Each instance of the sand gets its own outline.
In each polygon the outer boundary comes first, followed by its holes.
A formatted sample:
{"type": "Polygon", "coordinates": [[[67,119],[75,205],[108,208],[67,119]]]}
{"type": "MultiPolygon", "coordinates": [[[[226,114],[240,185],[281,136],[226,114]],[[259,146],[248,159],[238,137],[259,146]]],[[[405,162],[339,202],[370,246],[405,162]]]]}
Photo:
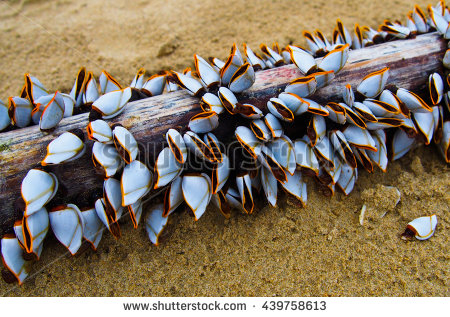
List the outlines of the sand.
{"type": "MultiPolygon", "coordinates": [[[[90,250],[72,258],[54,238],[47,239],[41,260],[34,265],[33,273],[21,287],[0,282],[0,294],[8,296],[449,296],[449,240],[450,170],[434,146],[422,146],[398,161],[389,163],[387,174],[377,170],[371,175],[361,170],[355,190],[347,197],[338,191],[332,198],[323,197],[313,181],[308,182],[308,206],[304,208],[286,194],[281,195],[277,208],[265,207],[261,199],[254,214],[249,216],[234,212],[231,220],[226,220],[212,207],[196,223],[188,210],[181,210],[171,217],[160,245],[156,247],[150,244],[142,225],[136,231],[128,218],[122,226],[122,238],[116,241],[106,233],[96,253],[90,250]],[[417,217],[436,213],[439,221],[435,235],[427,241],[402,241],[400,236],[408,222],[417,217]],[[367,210],[361,226],[359,218],[360,210],[365,203],[367,210]],[[391,186],[400,192],[400,202],[396,205],[397,193],[391,186]]],[[[338,16],[349,28],[356,22],[375,27],[385,19],[401,19],[413,7],[410,1],[242,1],[188,1],[159,1],[84,1],[59,0],[55,1],[1,1],[0,6],[0,99],[18,94],[26,71],[38,77],[50,90],[69,91],[79,66],[85,66],[97,75],[105,68],[123,83],[130,83],[138,67],[145,66],[149,75],[163,69],[181,69],[192,64],[192,55],[226,57],[232,42],[245,42],[255,49],[263,42],[301,43],[301,30],[319,28],[329,36],[338,16]]],[[[424,8],[429,1],[417,1],[424,8]]]]}

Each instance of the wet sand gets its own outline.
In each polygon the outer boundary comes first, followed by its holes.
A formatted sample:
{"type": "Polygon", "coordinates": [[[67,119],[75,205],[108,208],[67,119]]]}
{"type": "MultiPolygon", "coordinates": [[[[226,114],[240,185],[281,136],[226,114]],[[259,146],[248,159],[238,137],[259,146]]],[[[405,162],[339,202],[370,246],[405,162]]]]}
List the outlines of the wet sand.
{"type": "MultiPolygon", "coordinates": [[[[305,209],[286,194],[280,194],[278,208],[266,207],[261,199],[253,215],[247,216],[234,211],[231,220],[224,219],[216,209],[210,207],[197,223],[186,209],[178,211],[170,219],[160,245],[156,247],[149,242],[142,224],[136,231],[127,217],[122,227],[122,238],[116,241],[106,232],[97,252],[89,250],[72,258],[54,238],[47,239],[41,260],[34,265],[32,274],[20,288],[0,281],[0,294],[8,296],[449,296],[449,241],[450,171],[435,146],[422,146],[396,162],[389,163],[387,173],[377,170],[372,174],[359,170],[360,176],[353,192],[347,197],[338,191],[332,198],[323,197],[313,180],[308,182],[308,203],[305,209]],[[404,241],[399,238],[408,222],[417,217],[435,213],[439,219],[435,235],[427,241],[404,241]],[[365,203],[368,209],[362,226],[359,220],[360,210],[365,203]],[[401,192],[401,201],[395,206],[396,197],[390,185],[401,192]]],[[[183,8],[180,1],[115,1],[114,6],[104,1],[61,1],[8,1],[0,3],[0,98],[4,100],[19,93],[25,71],[36,76],[51,90],[69,91],[80,66],[93,70],[96,77],[104,68],[123,83],[130,83],[138,67],[146,67],[148,76],[162,69],[181,69],[192,64],[192,55],[226,57],[233,42],[245,42],[255,49],[263,42],[270,44],[276,40],[282,45],[301,42],[301,30],[319,28],[329,36],[338,16],[350,30],[355,22],[375,27],[385,19],[402,19],[412,7],[411,1],[318,1],[303,3],[296,1],[262,1],[258,2],[232,1],[221,3],[214,1],[189,1],[189,7],[183,8]]],[[[424,8],[429,1],[417,1],[424,8]]]]}

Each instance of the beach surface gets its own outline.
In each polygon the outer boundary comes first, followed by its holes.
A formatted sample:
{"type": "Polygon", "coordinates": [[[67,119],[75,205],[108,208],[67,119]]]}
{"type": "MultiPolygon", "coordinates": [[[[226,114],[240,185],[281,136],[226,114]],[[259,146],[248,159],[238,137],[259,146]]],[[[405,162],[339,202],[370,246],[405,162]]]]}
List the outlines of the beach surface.
{"type": "MultiPolygon", "coordinates": [[[[325,197],[313,180],[308,180],[308,202],[305,208],[287,194],[280,193],[278,206],[272,209],[260,198],[253,215],[244,215],[234,210],[231,219],[227,220],[213,207],[209,207],[199,221],[195,221],[190,211],[183,208],[171,216],[159,246],[151,245],[142,224],[136,231],[127,216],[122,223],[122,238],[115,241],[109,233],[105,233],[97,251],[87,250],[73,258],[53,236],[46,240],[41,260],[34,264],[31,275],[21,287],[0,281],[0,295],[7,296],[450,296],[450,247],[449,238],[450,216],[450,169],[434,145],[418,147],[398,161],[390,162],[386,174],[377,169],[371,175],[359,168],[359,178],[354,190],[348,197],[338,190],[332,198],[325,197]],[[435,235],[426,241],[403,241],[400,237],[408,222],[418,217],[437,214],[438,223],[435,235]],[[363,204],[368,208],[360,223],[360,212],[363,204]]],[[[352,1],[188,1],[172,0],[150,1],[63,0],[47,1],[0,1],[0,99],[18,94],[23,84],[23,74],[29,72],[51,90],[70,91],[79,67],[84,66],[98,76],[103,68],[127,86],[139,68],[144,67],[149,75],[168,69],[180,70],[193,65],[193,53],[225,59],[233,42],[246,43],[256,51],[260,43],[285,45],[303,43],[301,31],[321,29],[329,39],[337,18],[341,19],[350,31],[355,23],[376,27],[386,19],[405,21],[405,16],[414,6],[409,0],[383,1],[364,0],[352,1]]],[[[429,1],[417,1],[424,11],[429,1]]]]}

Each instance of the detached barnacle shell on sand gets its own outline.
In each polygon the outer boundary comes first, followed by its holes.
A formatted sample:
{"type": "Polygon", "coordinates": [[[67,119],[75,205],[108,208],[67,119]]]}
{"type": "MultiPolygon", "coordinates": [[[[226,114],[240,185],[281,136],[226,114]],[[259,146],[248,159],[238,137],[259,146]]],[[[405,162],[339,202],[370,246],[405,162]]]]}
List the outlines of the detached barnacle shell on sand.
{"type": "Polygon", "coordinates": [[[417,218],[412,221],[408,223],[405,231],[401,236],[403,240],[410,240],[414,237],[419,240],[425,240],[430,238],[434,234],[437,223],[437,215],[432,215],[430,216],[426,216],[417,218]]]}

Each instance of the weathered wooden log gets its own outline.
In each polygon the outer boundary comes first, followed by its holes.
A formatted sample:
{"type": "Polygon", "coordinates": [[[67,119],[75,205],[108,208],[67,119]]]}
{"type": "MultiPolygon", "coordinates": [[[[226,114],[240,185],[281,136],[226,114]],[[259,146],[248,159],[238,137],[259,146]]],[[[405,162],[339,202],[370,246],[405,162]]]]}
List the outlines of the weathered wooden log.
{"type": "MultiPolygon", "coordinates": [[[[436,33],[417,36],[415,39],[394,41],[350,52],[348,63],[330,85],[319,90],[311,99],[324,103],[328,101],[341,101],[342,90],[346,83],[355,87],[365,75],[386,66],[390,67],[390,82],[410,90],[419,90],[425,87],[430,73],[442,70],[442,61],[447,45],[436,33]]],[[[14,213],[14,203],[20,196],[21,181],[29,169],[40,166],[40,161],[44,158],[47,144],[62,132],[77,128],[85,130],[88,120],[88,114],[81,114],[62,120],[56,130],[51,133],[42,133],[37,125],[0,134],[0,183],[1,187],[0,198],[0,235],[11,230],[13,221],[20,216],[14,213]]],[[[122,114],[112,121],[121,124],[131,131],[140,144],[144,146],[148,156],[161,147],[166,130],[173,127],[186,127],[191,116],[200,111],[199,100],[181,91],[131,102],[122,114]]],[[[95,174],[91,157],[92,142],[88,141],[86,155],[76,161],[53,167],[63,187],[67,188],[65,195],[65,202],[73,202],[87,197],[92,190],[101,188],[103,181],[95,174]]],[[[281,67],[257,72],[255,84],[238,98],[242,101],[253,104],[261,109],[265,108],[268,99],[280,93],[289,82],[302,75],[293,64],[281,67]]],[[[233,134],[232,125],[221,124],[218,132],[222,134],[233,134]]]]}

